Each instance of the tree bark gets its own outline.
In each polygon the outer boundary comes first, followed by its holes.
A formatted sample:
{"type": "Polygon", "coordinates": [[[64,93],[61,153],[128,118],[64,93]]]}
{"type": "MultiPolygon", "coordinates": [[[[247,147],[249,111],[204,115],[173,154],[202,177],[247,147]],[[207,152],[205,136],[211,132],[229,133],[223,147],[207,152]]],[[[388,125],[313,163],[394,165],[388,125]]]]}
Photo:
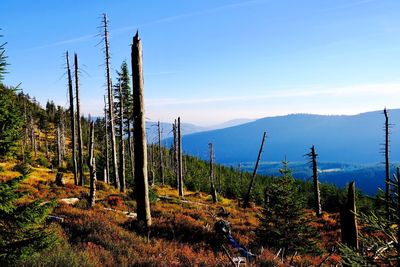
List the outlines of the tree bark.
{"type": "Polygon", "coordinates": [[[317,216],[320,217],[322,216],[322,211],[320,199],[320,194],[318,177],[318,173],[317,160],[316,161],[317,155],[315,151],[315,147],[313,146],[312,145],[311,152],[308,154],[311,160],[312,165],[313,177],[314,192],[315,204],[315,211],[317,216]]]}
{"type": "Polygon", "coordinates": [[[119,126],[120,142],[120,150],[119,148],[120,156],[119,172],[120,184],[120,192],[125,192],[125,147],[123,135],[124,135],[124,112],[123,97],[121,85],[119,85],[119,98],[120,103],[119,108],[119,112],[120,122],[119,126]]]}
{"type": "Polygon", "coordinates": [[[159,166],[160,178],[162,182],[162,184],[163,186],[165,182],[164,179],[164,172],[163,157],[163,153],[161,143],[161,132],[160,121],[158,121],[158,138],[159,156],[159,166]]]}
{"type": "Polygon", "coordinates": [[[83,159],[83,148],[82,131],[81,118],[80,111],[80,107],[79,86],[79,72],[78,57],[76,53],[74,55],[75,77],[76,102],[76,112],[77,123],[78,145],[78,159],[79,181],[79,185],[82,186],[85,184],[84,170],[83,159]]]}
{"type": "Polygon", "coordinates": [[[136,201],[137,203],[137,216],[138,220],[144,222],[147,229],[150,226],[152,221],[151,218],[149,196],[148,185],[147,154],[145,118],[144,101],[144,90],[142,54],[142,46],[138,31],[133,39],[133,42],[131,52],[132,76],[133,102],[134,126],[134,148],[135,170],[136,201]]]}
{"type": "Polygon", "coordinates": [[[174,138],[173,142],[174,142],[173,146],[174,154],[174,172],[176,179],[176,187],[178,191],[179,189],[179,179],[178,162],[178,148],[177,131],[177,120],[175,119],[173,126],[173,138],[174,138]]]}
{"type": "Polygon", "coordinates": [[[75,132],[76,132],[75,128],[74,107],[74,99],[73,92],[72,79],[70,67],[68,51],[67,50],[66,57],[67,64],[68,84],[69,89],[70,107],[70,111],[71,129],[72,149],[73,172],[74,176],[74,184],[78,186],[78,173],[76,155],[76,147],[75,132]]]}
{"type": "Polygon", "coordinates": [[[94,206],[96,198],[96,167],[94,151],[94,123],[93,120],[90,124],[90,131],[89,152],[89,159],[90,179],[90,187],[89,202],[89,206],[92,207],[94,206]]]}
{"type": "Polygon", "coordinates": [[[342,208],[340,213],[342,242],[348,246],[354,248],[358,250],[358,228],[356,218],[355,190],[355,184],[353,180],[349,185],[348,190],[347,204],[342,208]]]}
{"type": "Polygon", "coordinates": [[[104,128],[105,126],[105,155],[106,161],[105,159],[106,165],[106,173],[105,171],[106,176],[104,178],[105,182],[108,183],[110,182],[109,176],[110,178],[109,163],[109,145],[108,138],[109,140],[108,133],[108,123],[107,106],[106,97],[104,94],[104,109],[105,123],[104,128]]]}
{"type": "Polygon", "coordinates": [[[247,208],[248,207],[251,195],[251,192],[254,185],[255,179],[256,176],[259,163],[263,149],[264,144],[266,136],[266,132],[264,132],[260,148],[257,159],[254,171],[253,172],[252,178],[246,195],[243,202],[243,208],[247,208]]]}
{"type": "Polygon", "coordinates": [[[390,198],[390,171],[389,150],[389,118],[388,113],[386,108],[384,109],[385,123],[385,152],[384,150],[385,156],[385,198],[386,218],[390,220],[390,207],[389,209],[391,199],[390,198]]]}
{"type": "Polygon", "coordinates": [[[209,143],[210,155],[210,175],[210,187],[213,203],[217,203],[218,202],[217,195],[214,183],[214,170],[213,165],[214,165],[213,161],[214,157],[213,151],[213,147],[212,143],[209,143]]]}
{"type": "Polygon", "coordinates": [[[120,188],[119,180],[119,176],[117,159],[116,142],[115,132],[114,119],[113,103],[114,103],[112,91],[112,85],[110,71],[110,60],[109,49],[108,34],[108,30],[107,26],[108,22],[106,14],[103,14],[103,21],[105,48],[106,73],[107,77],[108,100],[108,104],[109,110],[108,110],[110,121],[111,138],[112,160],[113,169],[114,177],[114,181],[113,181],[115,188],[120,188]]]}
{"type": "Polygon", "coordinates": [[[178,117],[177,136],[178,134],[178,169],[179,187],[179,196],[183,197],[184,196],[183,185],[183,175],[182,156],[182,145],[181,126],[180,117],[178,117]]]}

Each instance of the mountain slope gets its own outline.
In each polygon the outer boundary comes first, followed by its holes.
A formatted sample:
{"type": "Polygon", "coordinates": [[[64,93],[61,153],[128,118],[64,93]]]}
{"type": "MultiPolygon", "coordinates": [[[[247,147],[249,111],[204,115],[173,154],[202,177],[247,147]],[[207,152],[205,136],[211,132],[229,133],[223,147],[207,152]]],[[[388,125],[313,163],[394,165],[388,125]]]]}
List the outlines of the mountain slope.
{"type": "MultiPolygon", "coordinates": [[[[349,116],[337,115],[333,116],[302,114],[297,114],[265,118],[241,125],[228,128],[192,134],[183,137],[183,147],[185,152],[206,159],[207,155],[208,143],[212,141],[214,145],[217,162],[226,163],[231,163],[255,161],[259,147],[263,131],[266,130],[268,136],[264,150],[263,160],[270,161],[280,161],[286,157],[290,161],[306,161],[304,156],[312,145],[315,145],[321,161],[330,162],[365,163],[375,163],[384,160],[381,152],[384,135],[383,131],[384,117],[381,110],[349,116]]],[[[389,111],[390,121],[393,125],[391,129],[391,150],[392,160],[400,160],[400,138],[398,138],[398,123],[400,119],[400,109],[389,111]]]]}

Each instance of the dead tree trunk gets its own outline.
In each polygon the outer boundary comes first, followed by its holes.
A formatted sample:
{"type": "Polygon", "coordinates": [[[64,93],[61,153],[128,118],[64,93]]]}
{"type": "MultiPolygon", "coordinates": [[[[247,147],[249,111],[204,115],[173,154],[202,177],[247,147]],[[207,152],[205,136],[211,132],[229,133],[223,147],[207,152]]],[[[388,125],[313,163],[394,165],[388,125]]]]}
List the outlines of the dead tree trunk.
{"type": "Polygon", "coordinates": [[[358,228],[356,218],[355,190],[355,185],[354,181],[349,184],[348,191],[347,204],[342,207],[340,214],[340,218],[342,241],[345,244],[350,247],[352,247],[358,250],[358,228]]]}
{"type": "Polygon", "coordinates": [[[61,128],[59,123],[58,125],[56,134],[57,142],[57,158],[58,168],[61,168],[62,166],[62,162],[61,141],[61,128]]]}
{"type": "Polygon", "coordinates": [[[389,209],[391,199],[390,194],[390,171],[389,150],[389,118],[388,113],[386,108],[384,109],[385,123],[385,151],[384,149],[385,157],[385,198],[386,218],[389,219],[390,217],[390,207],[389,209]]]}
{"type": "Polygon", "coordinates": [[[129,114],[127,122],[128,128],[128,138],[129,156],[131,168],[131,173],[133,179],[134,177],[134,166],[133,149],[132,136],[131,121],[132,123],[131,117],[130,119],[131,114],[129,114]]]}
{"type": "Polygon", "coordinates": [[[173,139],[174,145],[173,144],[174,154],[174,172],[176,179],[176,187],[179,191],[179,179],[178,162],[178,148],[177,131],[177,120],[175,120],[173,126],[173,135],[174,141],[173,139]]]}
{"type": "Polygon", "coordinates": [[[76,147],[75,132],[76,132],[75,128],[74,107],[74,101],[72,79],[70,67],[68,51],[66,54],[67,67],[68,81],[69,92],[70,104],[70,111],[71,129],[72,149],[72,156],[73,166],[74,172],[73,170],[74,178],[74,184],[78,186],[78,173],[76,155],[76,147]]]}
{"type": "Polygon", "coordinates": [[[94,206],[96,198],[96,171],[96,167],[94,151],[94,124],[93,120],[90,124],[90,132],[89,153],[89,162],[90,176],[90,185],[89,202],[89,206],[92,207],[94,206]]]}
{"type": "Polygon", "coordinates": [[[147,159],[146,129],[145,122],[144,97],[144,90],[142,54],[142,47],[138,32],[137,32],[133,39],[133,42],[131,52],[132,76],[133,102],[134,126],[134,147],[135,169],[136,203],[137,201],[137,217],[139,221],[143,221],[147,229],[151,224],[151,218],[149,197],[148,184],[147,159]]]}
{"type": "Polygon", "coordinates": [[[125,192],[125,150],[124,137],[123,139],[124,133],[124,109],[123,100],[124,102],[123,95],[121,85],[119,85],[119,102],[120,100],[119,111],[120,122],[119,126],[120,144],[120,150],[119,148],[120,156],[119,174],[120,182],[120,192],[125,192]]]}
{"type": "Polygon", "coordinates": [[[160,121],[158,121],[158,138],[159,156],[159,166],[160,178],[162,182],[162,184],[163,186],[165,182],[164,179],[164,171],[163,156],[163,152],[161,144],[161,132],[160,121]]]}
{"type": "Polygon", "coordinates": [[[214,164],[213,160],[214,158],[213,147],[212,143],[209,143],[210,155],[210,175],[210,187],[213,203],[217,203],[218,202],[216,188],[215,190],[214,179],[214,164]]]}
{"type": "Polygon", "coordinates": [[[314,208],[317,216],[320,217],[322,216],[322,211],[320,199],[320,194],[318,176],[317,157],[317,155],[315,151],[315,147],[313,146],[312,145],[311,152],[307,154],[310,158],[312,165],[313,177],[313,181],[315,204],[314,203],[315,207],[314,208]]]}
{"type": "Polygon", "coordinates": [[[108,123],[107,106],[106,97],[104,94],[104,107],[105,125],[104,124],[105,132],[105,155],[106,161],[105,159],[106,166],[106,170],[104,180],[107,184],[108,183],[110,182],[109,177],[110,177],[109,164],[109,146],[108,127],[108,123]]]}
{"type": "Polygon", "coordinates": [[[24,134],[22,150],[23,163],[27,162],[26,161],[26,152],[27,148],[28,130],[28,125],[27,112],[26,103],[26,99],[24,99],[24,134]]]}
{"type": "Polygon", "coordinates": [[[266,132],[264,132],[260,148],[257,159],[254,171],[253,172],[252,178],[246,195],[245,196],[243,203],[243,208],[247,208],[248,207],[251,195],[251,192],[254,185],[255,179],[256,176],[259,163],[263,149],[264,144],[266,136],[266,132]]]}
{"type": "Polygon", "coordinates": [[[48,130],[46,126],[45,131],[45,153],[47,161],[50,161],[49,153],[48,144],[48,130]]]}
{"type": "Polygon", "coordinates": [[[110,57],[109,53],[108,30],[108,22],[106,14],[103,14],[103,23],[104,33],[105,51],[106,71],[107,79],[108,101],[108,111],[110,120],[111,140],[112,160],[112,164],[114,176],[114,184],[115,188],[120,188],[119,180],[119,176],[117,158],[116,143],[115,130],[114,121],[113,102],[114,104],[112,89],[112,85],[110,71],[110,57]]]}
{"type": "Polygon", "coordinates": [[[178,137],[178,170],[179,192],[179,196],[183,197],[184,196],[183,185],[183,175],[182,156],[182,141],[181,126],[180,117],[178,117],[177,133],[178,137]]]}
{"type": "Polygon", "coordinates": [[[79,185],[82,186],[85,184],[84,170],[83,159],[83,148],[82,131],[81,118],[80,111],[80,107],[79,86],[79,72],[78,57],[76,53],[75,52],[74,57],[75,75],[76,105],[77,130],[78,138],[78,157],[79,165],[78,163],[79,175],[79,185]]]}

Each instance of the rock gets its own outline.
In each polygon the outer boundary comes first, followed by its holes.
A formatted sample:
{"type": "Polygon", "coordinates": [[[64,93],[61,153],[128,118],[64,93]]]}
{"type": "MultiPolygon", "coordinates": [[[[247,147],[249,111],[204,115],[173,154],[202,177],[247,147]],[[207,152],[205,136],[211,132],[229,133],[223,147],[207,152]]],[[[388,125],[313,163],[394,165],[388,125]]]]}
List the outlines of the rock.
{"type": "Polygon", "coordinates": [[[63,198],[65,199],[60,199],[59,202],[69,205],[74,205],[79,202],[79,198],[63,198]]]}

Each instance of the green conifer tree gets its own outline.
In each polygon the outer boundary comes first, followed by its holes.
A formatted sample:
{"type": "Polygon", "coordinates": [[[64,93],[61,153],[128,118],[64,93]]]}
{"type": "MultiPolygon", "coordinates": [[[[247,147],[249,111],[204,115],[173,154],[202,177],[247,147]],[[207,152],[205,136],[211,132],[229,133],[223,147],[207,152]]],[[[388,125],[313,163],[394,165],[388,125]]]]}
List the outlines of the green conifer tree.
{"type": "Polygon", "coordinates": [[[315,231],[309,226],[304,213],[305,199],[300,193],[299,188],[293,177],[287,161],[283,161],[283,167],[280,171],[282,176],[273,180],[267,185],[268,193],[268,200],[265,206],[261,226],[259,232],[259,242],[264,245],[278,249],[284,248],[287,253],[293,253],[296,251],[300,253],[317,252],[315,245],[316,242],[311,240],[311,236],[315,238],[315,231]]]}
{"type": "Polygon", "coordinates": [[[16,202],[24,195],[17,191],[19,183],[27,176],[22,176],[0,184],[0,266],[13,266],[19,262],[23,262],[34,253],[53,245],[56,240],[55,235],[45,227],[44,222],[54,206],[53,202],[45,204],[38,200],[24,205],[17,205],[16,202]]]}

